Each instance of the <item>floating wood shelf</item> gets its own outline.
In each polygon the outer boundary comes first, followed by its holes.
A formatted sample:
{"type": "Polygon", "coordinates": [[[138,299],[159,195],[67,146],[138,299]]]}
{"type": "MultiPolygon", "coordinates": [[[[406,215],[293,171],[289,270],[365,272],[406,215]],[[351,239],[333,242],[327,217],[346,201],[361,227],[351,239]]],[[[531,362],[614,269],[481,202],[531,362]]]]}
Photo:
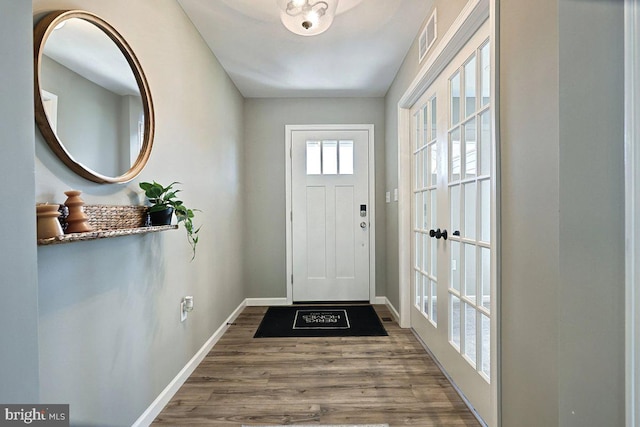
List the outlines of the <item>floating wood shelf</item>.
{"type": "Polygon", "coordinates": [[[84,205],[84,211],[88,218],[88,222],[94,231],[78,233],[71,233],[55,237],[36,240],[39,246],[59,244],[124,236],[142,234],[177,229],[178,225],[150,226],[146,226],[148,208],[144,206],[87,205],[84,205]]]}
{"type": "Polygon", "coordinates": [[[177,229],[178,225],[168,225],[164,226],[156,226],[142,227],[127,229],[103,230],[80,233],[72,233],[45,239],[38,239],[37,242],[39,246],[59,244],[108,238],[131,235],[136,235],[169,230],[177,229]]]}

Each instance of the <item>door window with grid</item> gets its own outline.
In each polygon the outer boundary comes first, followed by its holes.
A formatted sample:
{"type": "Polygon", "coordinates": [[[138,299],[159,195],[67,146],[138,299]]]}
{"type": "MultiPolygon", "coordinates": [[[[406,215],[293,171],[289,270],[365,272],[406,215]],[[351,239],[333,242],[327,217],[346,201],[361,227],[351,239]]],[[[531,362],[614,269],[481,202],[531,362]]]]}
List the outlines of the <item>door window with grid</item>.
{"type": "Polygon", "coordinates": [[[436,227],[437,221],[437,189],[438,165],[436,117],[437,113],[437,100],[434,95],[414,116],[415,130],[414,140],[413,163],[414,176],[413,183],[414,211],[413,251],[414,267],[414,302],[417,309],[436,327],[438,318],[437,305],[438,289],[437,282],[437,269],[438,257],[436,240],[430,236],[430,231],[436,227]]]}
{"type": "Polygon", "coordinates": [[[448,181],[450,222],[452,232],[450,246],[450,285],[448,290],[449,298],[449,341],[486,380],[490,382],[491,280],[491,180],[492,160],[491,145],[489,45],[487,41],[471,55],[464,64],[449,78],[450,113],[448,181]]]}

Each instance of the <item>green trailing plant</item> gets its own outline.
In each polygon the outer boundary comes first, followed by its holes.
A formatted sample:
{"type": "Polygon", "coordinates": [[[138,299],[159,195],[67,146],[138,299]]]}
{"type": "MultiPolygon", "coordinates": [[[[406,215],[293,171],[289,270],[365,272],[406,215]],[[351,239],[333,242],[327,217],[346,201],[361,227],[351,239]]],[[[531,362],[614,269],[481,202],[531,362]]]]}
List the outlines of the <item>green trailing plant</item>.
{"type": "Polygon", "coordinates": [[[145,192],[145,195],[151,204],[148,212],[157,212],[172,208],[177,219],[178,224],[182,223],[186,231],[188,241],[193,251],[191,261],[195,258],[197,244],[199,240],[198,233],[201,227],[195,227],[193,223],[194,213],[198,211],[197,209],[189,209],[176,196],[181,190],[173,188],[177,184],[181,184],[178,182],[173,182],[166,187],[154,181],[152,183],[148,182],[143,182],[139,183],[140,188],[145,192]]]}

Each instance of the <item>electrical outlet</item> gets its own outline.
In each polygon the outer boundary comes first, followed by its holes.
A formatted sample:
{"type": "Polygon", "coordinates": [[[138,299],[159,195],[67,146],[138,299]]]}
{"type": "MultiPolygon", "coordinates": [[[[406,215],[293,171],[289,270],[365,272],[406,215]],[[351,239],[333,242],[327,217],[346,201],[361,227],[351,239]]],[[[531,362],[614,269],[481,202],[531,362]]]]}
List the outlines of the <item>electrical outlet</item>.
{"type": "Polygon", "coordinates": [[[180,307],[180,321],[183,322],[187,319],[188,313],[189,312],[193,310],[194,306],[193,296],[186,296],[181,300],[180,307]]]}
{"type": "Polygon", "coordinates": [[[183,322],[187,319],[187,312],[185,309],[185,303],[183,299],[180,304],[180,321],[183,322]]]}

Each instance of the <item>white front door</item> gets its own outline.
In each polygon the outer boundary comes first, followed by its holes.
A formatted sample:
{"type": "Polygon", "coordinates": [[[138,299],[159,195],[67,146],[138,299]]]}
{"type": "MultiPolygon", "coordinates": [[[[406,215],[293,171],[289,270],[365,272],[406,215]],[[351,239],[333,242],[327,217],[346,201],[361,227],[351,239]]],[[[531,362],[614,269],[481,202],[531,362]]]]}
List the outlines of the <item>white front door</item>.
{"type": "Polygon", "coordinates": [[[497,424],[495,417],[496,398],[492,383],[496,383],[493,326],[496,311],[495,238],[495,198],[494,177],[495,153],[491,136],[491,109],[489,24],[485,23],[424,93],[411,110],[413,123],[411,156],[413,173],[412,294],[411,325],[431,350],[463,393],[490,427],[497,424]]]}
{"type": "Polygon", "coordinates": [[[369,270],[370,224],[369,175],[369,130],[292,130],[291,135],[291,218],[292,240],[292,285],[294,302],[319,301],[370,301],[369,270]]]}

